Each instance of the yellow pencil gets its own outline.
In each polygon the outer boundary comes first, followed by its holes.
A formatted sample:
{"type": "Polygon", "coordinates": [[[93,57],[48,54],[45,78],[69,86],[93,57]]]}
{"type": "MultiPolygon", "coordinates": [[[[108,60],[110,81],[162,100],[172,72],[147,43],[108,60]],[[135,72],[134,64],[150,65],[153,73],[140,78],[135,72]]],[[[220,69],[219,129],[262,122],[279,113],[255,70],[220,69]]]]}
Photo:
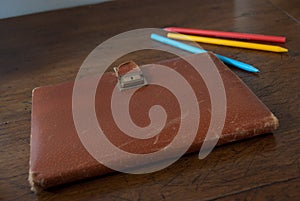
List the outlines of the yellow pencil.
{"type": "Polygon", "coordinates": [[[177,39],[182,40],[199,42],[211,44],[221,45],[226,46],[230,46],[235,47],[252,49],[268,51],[277,52],[288,52],[288,49],[280,47],[281,46],[268,45],[256,43],[244,42],[239,41],[222,39],[206,37],[202,37],[198,36],[181,34],[172,33],[168,33],[167,36],[168,37],[173,39],[177,39]]]}

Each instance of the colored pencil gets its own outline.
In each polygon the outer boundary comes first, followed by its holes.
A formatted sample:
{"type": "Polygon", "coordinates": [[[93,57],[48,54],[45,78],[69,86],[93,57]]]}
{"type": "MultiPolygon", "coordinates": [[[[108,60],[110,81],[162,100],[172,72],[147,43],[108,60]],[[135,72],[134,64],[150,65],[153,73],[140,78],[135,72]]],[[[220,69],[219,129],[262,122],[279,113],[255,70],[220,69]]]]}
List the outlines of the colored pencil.
{"type": "Polygon", "coordinates": [[[218,45],[235,47],[260,50],[266,51],[277,52],[287,52],[289,51],[285,48],[279,47],[281,46],[268,45],[256,43],[244,42],[232,40],[223,39],[204,37],[191,35],[187,35],[174,33],[168,33],[168,35],[167,35],[169,38],[183,40],[192,41],[218,45]]]}
{"type": "Polygon", "coordinates": [[[285,43],[286,39],[286,37],[282,36],[274,36],[258,34],[243,33],[233,32],[216,31],[212,30],[193,29],[189,28],[171,27],[166,27],[168,28],[164,28],[164,30],[172,32],[182,33],[185,34],[198,35],[215,37],[224,38],[237,39],[252,40],[259,41],[272,42],[285,43]]]}
{"type": "MultiPolygon", "coordinates": [[[[207,52],[207,51],[181,42],[167,38],[166,37],[155,34],[151,34],[151,39],[180,49],[196,54],[203,53],[207,52]]],[[[249,72],[253,72],[256,73],[260,71],[256,68],[250,65],[233,59],[217,54],[215,54],[219,59],[225,63],[244,70],[249,72]]]]}

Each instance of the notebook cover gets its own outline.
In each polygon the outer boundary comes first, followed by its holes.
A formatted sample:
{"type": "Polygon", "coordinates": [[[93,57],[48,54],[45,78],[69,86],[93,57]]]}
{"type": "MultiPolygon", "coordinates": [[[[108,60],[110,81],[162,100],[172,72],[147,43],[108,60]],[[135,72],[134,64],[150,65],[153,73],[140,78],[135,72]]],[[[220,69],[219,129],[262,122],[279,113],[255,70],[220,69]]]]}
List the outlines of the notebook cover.
{"type": "MultiPolygon", "coordinates": [[[[83,146],[77,134],[72,115],[72,95],[74,82],[70,82],[53,86],[39,87],[32,91],[32,109],[29,181],[33,190],[43,189],[79,180],[109,173],[114,171],[97,162],[83,146]]],[[[142,126],[149,124],[148,111],[152,105],[158,104],[165,108],[168,115],[166,124],[159,135],[159,139],[154,137],[146,140],[134,139],[121,132],[114,123],[110,105],[110,95],[117,82],[114,72],[108,72],[103,75],[95,97],[95,109],[99,124],[103,127],[108,139],[117,146],[128,152],[143,154],[158,151],[171,142],[176,135],[178,128],[178,114],[178,103],[169,91],[157,86],[146,86],[137,91],[132,103],[136,107],[132,112],[133,121],[142,126]]],[[[208,53],[220,72],[226,92],[227,106],[225,124],[218,145],[255,136],[261,134],[271,132],[278,127],[278,120],[269,110],[235,74],[217,58],[212,53],[208,53]]],[[[199,152],[209,126],[211,118],[211,104],[208,90],[201,76],[197,75],[185,60],[180,59],[159,62],[162,64],[168,66],[187,78],[196,95],[201,113],[199,126],[196,137],[187,152],[199,152]]],[[[206,54],[193,55],[193,57],[200,57],[206,54]]],[[[111,160],[126,160],[119,158],[111,160]]]]}

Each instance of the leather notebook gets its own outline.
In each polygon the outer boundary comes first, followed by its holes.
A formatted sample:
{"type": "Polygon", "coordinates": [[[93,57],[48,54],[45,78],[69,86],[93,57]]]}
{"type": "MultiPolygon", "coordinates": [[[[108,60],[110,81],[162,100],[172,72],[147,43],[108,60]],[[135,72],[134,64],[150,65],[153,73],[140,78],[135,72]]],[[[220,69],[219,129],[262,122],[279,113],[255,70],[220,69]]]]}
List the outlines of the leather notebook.
{"type": "MultiPolygon", "coordinates": [[[[72,109],[72,97],[74,82],[51,86],[39,87],[32,91],[32,110],[31,127],[30,158],[29,181],[34,191],[51,187],[113,172],[113,170],[98,162],[83,145],[78,135],[73,118],[72,109]]],[[[102,77],[96,91],[94,108],[99,125],[105,133],[108,140],[117,147],[127,152],[138,154],[155,153],[171,143],[180,127],[180,115],[189,120],[189,115],[180,112],[179,102],[170,91],[161,86],[148,84],[136,90],[129,103],[132,121],[142,128],[150,124],[149,109],[154,105],[159,105],[165,109],[166,116],[165,123],[158,135],[145,139],[136,139],[125,134],[118,127],[112,114],[111,103],[112,92],[118,82],[115,72],[105,72],[102,77]]],[[[271,132],[278,127],[278,120],[272,113],[240,79],[225,65],[210,52],[198,55],[192,55],[202,61],[203,56],[209,57],[217,68],[222,78],[226,94],[226,114],[224,127],[218,141],[218,145],[251,137],[262,134],[271,132]]],[[[160,65],[168,66],[186,79],[194,92],[200,112],[199,122],[194,138],[186,153],[199,152],[211,123],[212,107],[210,93],[203,79],[190,66],[184,59],[174,59],[159,62],[160,65]]],[[[111,162],[120,161],[126,163],[126,158],[111,157],[111,162]]],[[[189,129],[184,130],[188,133],[189,129]]]]}

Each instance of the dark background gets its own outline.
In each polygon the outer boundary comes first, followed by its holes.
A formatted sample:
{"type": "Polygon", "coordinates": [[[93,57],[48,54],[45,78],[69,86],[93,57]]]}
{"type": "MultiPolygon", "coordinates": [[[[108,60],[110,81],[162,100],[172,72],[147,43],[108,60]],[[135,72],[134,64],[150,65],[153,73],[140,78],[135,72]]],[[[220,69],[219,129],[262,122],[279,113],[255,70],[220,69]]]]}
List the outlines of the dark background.
{"type": "MultiPolygon", "coordinates": [[[[299,120],[300,62],[300,2],[296,0],[232,0],[154,1],[146,0],[145,1],[115,1],[100,4],[0,20],[0,151],[0,200],[149,200],[299,200],[300,196],[300,132],[299,120]],[[254,65],[260,69],[261,73],[254,75],[237,69],[231,68],[271,110],[279,118],[280,126],[274,133],[218,147],[205,160],[198,160],[197,154],[185,156],[168,168],[152,174],[140,175],[114,174],[110,176],[95,178],[51,189],[38,195],[32,194],[27,180],[29,167],[31,94],[32,88],[74,80],[77,72],[84,59],[97,45],[116,34],[138,28],[176,26],[277,35],[286,35],[287,41],[283,46],[288,48],[289,52],[284,54],[209,45],[202,45],[208,50],[254,65]]],[[[154,59],[159,60],[166,59],[160,54],[153,54],[154,59]]]]}

